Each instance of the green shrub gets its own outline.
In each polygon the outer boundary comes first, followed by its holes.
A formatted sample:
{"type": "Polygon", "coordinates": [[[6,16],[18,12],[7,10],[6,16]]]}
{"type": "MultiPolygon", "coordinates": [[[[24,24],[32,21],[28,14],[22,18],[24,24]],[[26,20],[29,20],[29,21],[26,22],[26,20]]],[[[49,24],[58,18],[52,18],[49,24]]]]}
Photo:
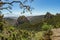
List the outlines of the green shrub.
{"type": "Polygon", "coordinates": [[[42,30],[46,31],[52,29],[54,27],[51,25],[44,24],[42,27],[42,30]]]}

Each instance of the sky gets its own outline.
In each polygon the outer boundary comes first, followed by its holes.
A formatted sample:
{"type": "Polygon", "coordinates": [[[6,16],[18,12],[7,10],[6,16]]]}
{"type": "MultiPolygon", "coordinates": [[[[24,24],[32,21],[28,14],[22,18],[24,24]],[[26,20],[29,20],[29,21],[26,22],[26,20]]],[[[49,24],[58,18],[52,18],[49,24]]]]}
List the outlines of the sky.
{"type": "MultiPolygon", "coordinates": [[[[17,3],[15,3],[12,7],[12,11],[11,9],[12,13],[10,13],[6,10],[1,11],[3,12],[4,15],[5,13],[5,16],[16,16],[17,17],[22,15],[29,16],[30,16],[43,15],[47,13],[45,12],[50,12],[52,14],[60,13],[60,0],[35,0],[31,3],[26,3],[28,4],[35,9],[32,10],[32,14],[31,14],[28,12],[27,12],[23,14],[21,14],[22,9],[19,8],[19,4],[17,3]],[[8,15],[8,13],[9,13],[9,14],[8,15]]],[[[12,2],[10,1],[12,0],[8,1],[8,2],[12,2]]]]}

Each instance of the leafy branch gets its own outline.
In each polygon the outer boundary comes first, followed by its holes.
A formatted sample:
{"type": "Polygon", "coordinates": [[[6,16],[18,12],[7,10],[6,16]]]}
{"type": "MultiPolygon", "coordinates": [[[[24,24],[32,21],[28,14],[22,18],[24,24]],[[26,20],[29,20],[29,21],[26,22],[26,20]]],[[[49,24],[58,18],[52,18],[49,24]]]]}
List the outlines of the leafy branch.
{"type": "MultiPolygon", "coordinates": [[[[8,4],[12,6],[13,6],[13,3],[19,3],[20,4],[20,8],[24,9],[22,13],[25,13],[25,9],[29,11],[31,14],[31,10],[32,8],[28,5],[23,5],[29,0],[24,0],[24,2],[18,1],[6,2],[4,2],[0,1],[0,10],[7,9],[11,14],[12,12],[9,10],[8,10],[9,9],[7,8],[12,9],[10,6],[8,7],[4,7],[4,8],[1,6],[5,6],[3,5],[8,4]]],[[[32,1],[34,0],[30,0],[32,1]]]]}

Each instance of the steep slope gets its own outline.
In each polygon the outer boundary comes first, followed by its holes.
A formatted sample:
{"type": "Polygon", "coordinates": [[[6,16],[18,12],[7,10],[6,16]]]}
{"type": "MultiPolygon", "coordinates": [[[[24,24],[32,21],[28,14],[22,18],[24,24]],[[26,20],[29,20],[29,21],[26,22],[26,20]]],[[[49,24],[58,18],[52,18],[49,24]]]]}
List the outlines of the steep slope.
{"type": "Polygon", "coordinates": [[[39,15],[41,16],[31,16],[27,17],[31,23],[39,23],[39,22],[44,20],[44,15],[39,15]]]}
{"type": "Polygon", "coordinates": [[[15,17],[5,17],[5,19],[4,17],[5,21],[9,23],[10,25],[14,25],[16,22],[17,18],[15,17]]]}
{"type": "Polygon", "coordinates": [[[23,16],[22,16],[18,17],[18,18],[16,22],[16,25],[19,25],[25,23],[29,23],[29,19],[28,21],[27,17],[23,16]]]}

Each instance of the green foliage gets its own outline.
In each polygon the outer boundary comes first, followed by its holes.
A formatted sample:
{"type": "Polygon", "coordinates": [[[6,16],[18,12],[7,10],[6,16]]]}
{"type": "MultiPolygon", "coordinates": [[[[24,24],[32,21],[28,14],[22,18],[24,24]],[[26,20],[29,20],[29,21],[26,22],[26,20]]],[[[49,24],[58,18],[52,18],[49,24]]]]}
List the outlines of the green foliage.
{"type": "Polygon", "coordinates": [[[54,27],[51,25],[47,25],[46,23],[42,26],[42,30],[46,31],[52,29],[54,27]]]}
{"type": "MultiPolygon", "coordinates": [[[[42,20],[38,22],[40,23],[35,23],[31,24],[26,18],[25,16],[22,17],[17,20],[19,25],[17,26],[8,25],[10,24],[8,23],[5,24],[3,20],[1,21],[0,22],[0,32],[1,30],[0,35],[0,39],[3,40],[34,40],[32,39],[39,40],[43,40],[43,36],[45,33],[43,32],[49,33],[49,29],[50,30],[53,28],[59,28],[60,26],[60,16],[59,15],[55,15],[55,16],[49,14],[50,16],[48,19],[44,18],[46,20],[42,21],[42,20]],[[55,19],[56,19],[56,20],[55,21],[55,19]],[[21,20],[21,21],[20,22],[20,20],[21,20]],[[6,27],[6,25],[7,25],[7,26],[6,27]]],[[[47,17],[48,17],[48,16],[47,15],[47,17]]],[[[2,19],[3,19],[3,18],[2,17],[2,19]]],[[[45,34],[45,36],[46,36],[46,35],[45,34]]]]}

